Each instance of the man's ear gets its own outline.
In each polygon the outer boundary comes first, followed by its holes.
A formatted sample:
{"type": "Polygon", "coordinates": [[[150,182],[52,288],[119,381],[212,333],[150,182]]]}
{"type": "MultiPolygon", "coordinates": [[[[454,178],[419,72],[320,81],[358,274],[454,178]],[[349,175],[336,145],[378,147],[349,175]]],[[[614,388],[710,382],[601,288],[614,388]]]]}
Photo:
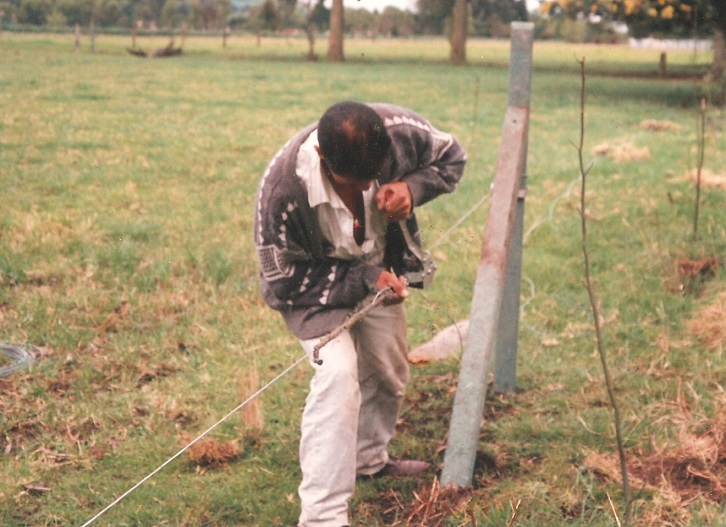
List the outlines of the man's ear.
{"type": "Polygon", "coordinates": [[[324,158],[321,152],[319,145],[315,145],[314,147],[321,160],[324,159],[324,158]]]}

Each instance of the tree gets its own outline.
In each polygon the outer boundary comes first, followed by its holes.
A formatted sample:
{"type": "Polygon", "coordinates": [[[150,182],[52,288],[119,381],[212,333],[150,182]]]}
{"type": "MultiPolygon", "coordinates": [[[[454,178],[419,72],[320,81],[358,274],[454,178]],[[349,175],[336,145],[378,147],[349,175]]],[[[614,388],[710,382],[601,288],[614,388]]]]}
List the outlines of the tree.
{"type": "Polygon", "coordinates": [[[377,27],[378,33],[394,37],[399,36],[409,36],[415,34],[415,16],[409,11],[404,11],[392,6],[387,6],[377,18],[377,27]]]}
{"type": "Polygon", "coordinates": [[[329,44],[327,57],[330,62],[342,62],[346,59],[344,57],[343,44],[344,22],[344,13],[343,0],[333,0],[330,16],[330,23],[329,44]]]}
{"type": "Polygon", "coordinates": [[[509,27],[512,21],[527,21],[529,17],[525,0],[471,0],[471,16],[473,23],[473,33],[477,35],[497,37],[504,37],[509,35],[509,27]]]}
{"type": "Polygon", "coordinates": [[[308,5],[308,12],[306,18],[306,33],[309,45],[308,60],[317,60],[317,56],[314,51],[315,37],[315,30],[321,31],[328,27],[330,22],[330,12],[324,5],[323,0],[319,0],[314,6],[308,5]]]}
{"type": "Polygon", "coordinates": [[[466,61],[466,47],[467,33],[468,11],[468,5],[467,0],[456,0],[454,5],[452,30],[450,38],[451,49],[450,56],[451,61],[455,64],[464,64],[466,61]]]}
{"type": "Polygon", "coordinates": [[[541,11],[555,16],[562,15],[572,18],[587,18],[608,21],[620,21],[626,23],[631,34],[637,37],[653,35],[667,35],[683,37],[690,37],[697,35],[712,34],[715,22],[717,0],[549,0],[540,5],[541,11]]]}
{"type": "Polygon", "coordinates": [[[18,21],[21,23],[33,25],[43,25],[46,23],[47,17],[52,11],[52,6],[49,0],[24,0],[20,5],[18,11],[18,21]]]}
{"type": "Polygon", "coordinates": [[[627,24],[630,34],[636,37],[669,35],[679,37],[714,36],[715,43],[719,46],[714,55],[713,75],[719,80],[723,75],[723,35],[726,28],[726,7],[724,0],[551,0],[542,4],[540,9],[545,13],[556,16],[567,16],[571,18],[586,18],[607,21],[620,21],[627,24]]]}
{"type": "Polygon", "coordinates": [[[192,10],[194,17],[195,27],[200,27],[203,29],[220,29],[226,25],[226,20],[230,11],[230,0],[196,0],[192,5],[192,10]]]}
{"type": "Polygon", "coordinates": [[[256,30],[258,38],[258,44],[259,46],[260,33],[263,29],[276,31],[280,27],[282,18],[275,0],[265,0],[261,5],[255,8],[251,15],[251,21],[256,30]]]}
{"type": "Polygon", "coordinates": [[[454,0],[417,0],[418,11],[419,29],[422,33],[439,35],[444,34],[447,19],[451,15],[454,5],[454,0]]]}
{"type": "Polygon", "coordinates": [[[137,15],[139,19],[152,21],[161,26],[163,9],[167,0],[147,0],[138,3],[137,10],[137,15]]]}
{"type": "Polygon", "coordinates": [[[714,62],[712,68],[712,74],[715,79],[724,82],[724,62],[726,59],[726,3],[722,0],[713,0],[712,3],[716,19],[714,37],[714,62]]]}
{"type": "Polygon", "coordinates": [[[188,0],[167,0],[162,11],[161,22],[164,26],[178,27],[185,22],[190,23],[192,8],[188,0]]]}
{"type": "Polygon", "coordinates": [[[345,16],[345,29],[348,34],[370,36],[376,34],[378,29],[377,25],[380,17],[378,13],[374,13],[366,9],[346,9],[345,16]]]}

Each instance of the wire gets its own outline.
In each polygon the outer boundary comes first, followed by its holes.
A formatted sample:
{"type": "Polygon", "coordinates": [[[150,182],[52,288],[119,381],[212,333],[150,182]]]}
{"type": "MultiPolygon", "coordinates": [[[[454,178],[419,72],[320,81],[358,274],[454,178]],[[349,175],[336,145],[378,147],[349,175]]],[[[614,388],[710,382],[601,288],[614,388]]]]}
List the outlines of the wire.
{"type": "Polygon", "coordinates": [[[168,465],[180,456],[205,436],[259,395],[266,390],[299,364],[309,356],[305,354],[255,393],[215,423],[171,457],[129,489],[80,527],[87,527],[111,509],[168,465]]]}
{"type": "Polygon", "coordinates": [[[439,245],[456,229],[470,216],[482,205],[490,198],[489,193],[482,198],[446,231],[432,244],[429,246],[428,250],[431,251],[439,245]]]}
{"type": "Polygon", "coordinates": [[[529,228],[523,237],[523,244],[526,244],[531,234],[538,228],[546,223],[553,221],[555,210],[560,201],[569,195],[572,191],[574,187],[581,179],[579,174],[568,186],[565,191],[558,195],[551,203],[546,217],[539,220],[529,227],[529,228]]]}
{"type": "Polygon", "coordinates": [[[0,348],[5,357],[12,361],[11,365],[0,367],[0,378],[5,377],[29,367],[34,361],[34,355],[25,349],[16,347],[4,343],[0,344],[0,348]]]}
{"type": "MultiPolygon", "coordinates": [[[[229,412],[206,430],[130,488],[80,527],[87,527],[115,506],[150,479],[179,457],[191,447],[251,401],[270,387],[309,356],[306,353],[246,400],[229,412]]],[[[431,245],[430,249],[437,247],[457,228],[483,204],[487,201],[490,195],[485,195],[451,227],[439,237],[437,241],[431,245]]],[[[390,293],[387,289],[378,292],[370,303],[362,309],[358,315],[362,316],[368,311],[380,303],[390,293]]],[[[317,359],[316,352],[312,356],[317,359]]],[[[321,345],[313,351],[318,351],[321,345]]],[[[460,339],[464,340],[460,333],[460,339]]]]}

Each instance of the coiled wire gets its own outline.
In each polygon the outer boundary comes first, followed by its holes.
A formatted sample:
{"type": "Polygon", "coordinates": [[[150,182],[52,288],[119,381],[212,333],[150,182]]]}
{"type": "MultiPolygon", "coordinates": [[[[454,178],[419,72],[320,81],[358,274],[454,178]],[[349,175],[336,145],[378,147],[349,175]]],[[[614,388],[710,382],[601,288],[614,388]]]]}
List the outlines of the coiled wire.
{"type": "Polygon", "coordinates": [[[34,355],[30,352],[22,348],[3,343],[0,343],[0,350],[4,356],[10,360],[12,363],[6,366],[0,367],[0,378],[9,376],[30,367],[30,366],[34,361],[34,355]]]}

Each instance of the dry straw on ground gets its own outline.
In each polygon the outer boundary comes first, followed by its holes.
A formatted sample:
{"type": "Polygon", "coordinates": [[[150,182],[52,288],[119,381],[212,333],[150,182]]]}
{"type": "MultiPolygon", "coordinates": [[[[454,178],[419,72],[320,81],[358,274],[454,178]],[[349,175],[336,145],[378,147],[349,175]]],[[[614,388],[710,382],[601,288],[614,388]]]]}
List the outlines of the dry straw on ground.
{"type": "Polygon", "coordinates": [[[677,123],[670,121],[648,119],[641,122],[641,128],[646,130],[659,132],[662,131],[677,131],[681,129],[681,126],[677,123]]]}
{"type": "Polygon", "coordinates": [[[398,511],[397,518],[386,523],[393,526],[410,527],[441,527],[447,518],[456,513],[463,511],[468,508],[469,503],[472,499],[471,490],[466,488],[449,487],[441,488],[439,480],[435,477],[432,482],[421,486],[414,494],[414,499],[404,504],[398,492],[391,490],[383,496],[382,500],[386,505],[382,507],[384,515],[390,516],[398,511]]]}
{"type": "Polygon", "coordinates": [[[717,297],[713,303],[708,305],[701,309],[687,325],[689,332],[711,349],[723,349],[726,339],[726,289],[717,297]]]}
{"type": "MultiPolygon", "coordinates": [[[[637,524],[642,526],[685,525],[690,521],[688,506],[699,501],[722,503],[726,500],[726,394],[722,394],[715,402],[714,418],[707,418],[691,409],[679,390],[676,401],[663,407],[663,416],[657,422],[662,425],[676,426],[678,441],[676,445],[656,445],[648,452],[641,450],[631,456],[628,465],[628,473],[633,487],[647,493],[648,505],[638,517],[637,524]]],[[[618,458],[612,453],[589,452],[583,464],[597,477],[619,483],[621,477],[618,458]]]]}
{"type": "MultiPolygon", "coordinates": [[[[222,443],[214,438],[207,438],[199,441],[190,447],[187,451],[188,456],[192,462],[204,467],[217,467],[226,465],[241,454],[242,450],[237,441],[232,440],[222,443]]],[[[184,436],[184,441],[188,444],[191,440],[189,436],[184,436]]]]}
{"type": "MultiPolygon", "coordinates": [[[[706,169],[701,169],[700,174],[700,183],[701,187],[713,188],[717,188],[726,190],[726,175],[715,173],[706,169]]],[[[698,169],[691,169],[685,175],[685,179],[696,185],[699,177],[699,173],[698,169]]]]}
{"type": "Polygon", "coordinates": [[[702,284],[707,281],[716,278],[722,266],[721,260],[716,256],[709,256],[704,258],[694,259],[685,257],[677,259],[673,262],[672,272],[667,275],[664,280],[667,289],[672,293],[687,293],[700,292],[702,284]]]}
{"type": "MultiPolygon", "coordinates": [[[[264,427],[264,415],[259,397],[255,397],[247,402],[242,408],[242,420],[248,435],[259,435],[262,431],[264,427]]],[[[244,402],[257,393],[259,389],[259,379],[256,369],[252,368],[241,372],[239,380],[239,385],[240,401],[244,402]]]]}
{"type": "Polygon", "coordinates": [[[637,161],[646,161],[650,159],[650,150],[646,147],[639,147],[629,144],[620,144],[612,145],[608,143],[603,143],[594,147],[593,151],[595,155],[608,157],[617,163],[621,163],[637,161]]]}

